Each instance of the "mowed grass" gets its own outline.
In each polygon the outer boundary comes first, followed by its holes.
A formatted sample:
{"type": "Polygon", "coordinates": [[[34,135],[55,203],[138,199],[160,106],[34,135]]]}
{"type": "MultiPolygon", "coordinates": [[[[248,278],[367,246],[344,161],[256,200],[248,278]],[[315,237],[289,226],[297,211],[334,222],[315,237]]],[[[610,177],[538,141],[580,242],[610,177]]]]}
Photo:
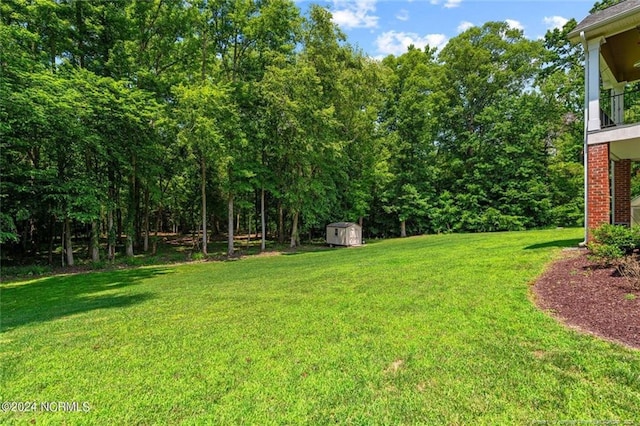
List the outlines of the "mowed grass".
{"type": "Polygon", "coordinates": [[[531,304],[530,284],[563,247],[578,245],[581,229],[490,234],[430,236],[376,242],[361,248],[340,249],[221,262],[201,263],[53,277],[1,285],[1,401],[37,402],[35,413],[0,412],[0,423],[83,424],[530,424],[545,422],[618,422],[634,424],[640,420],[640,352],[569,330],[531,304]],[[88,412],[45,412],[39,403],[51,401],[88,403],[88,412]]]}

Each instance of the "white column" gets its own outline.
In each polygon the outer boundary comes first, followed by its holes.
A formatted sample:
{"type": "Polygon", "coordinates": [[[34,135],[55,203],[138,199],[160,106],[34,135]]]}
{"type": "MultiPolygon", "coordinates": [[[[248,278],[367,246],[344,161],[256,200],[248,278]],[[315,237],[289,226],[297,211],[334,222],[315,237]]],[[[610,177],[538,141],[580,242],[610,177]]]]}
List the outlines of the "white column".
{"type": "Polygon", "coordinates": [[[610,117],[614,121],[616,125],[624,124],[624,93],[626,84],[625,82],[619,83],[613,86],[611,92],[612,92],[611,113],[610,117]]]}
{"type": "Polygon", "coordinates": [[[588,41],[588,49],[587,60],[585,64],[587,70],[588,82],[588,111],[588,131],[598,130],[601,128],[600,113],[600,71],[599,67],[600,55],[600,47],[602,39],[598,39],[588,41]]]}

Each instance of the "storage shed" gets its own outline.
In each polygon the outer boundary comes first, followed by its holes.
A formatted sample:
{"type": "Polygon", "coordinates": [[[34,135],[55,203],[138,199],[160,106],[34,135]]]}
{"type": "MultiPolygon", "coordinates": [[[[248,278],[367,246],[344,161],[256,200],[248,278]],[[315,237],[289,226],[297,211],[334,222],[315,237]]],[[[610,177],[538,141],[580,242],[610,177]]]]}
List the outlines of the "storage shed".
{"type": "Polygon", "coordinates": [[[326,230],[326,242],[331,246],[337,245],[340,246],[357,246],[362,245],[362,227],[356,223],[346,222],[338,222],[327,225],[326,230]]]}
{"type": "Polygon", "coordinates": [[[631,226],[640,226],[640,196],[636,197],[631,200],[631,226]]]}

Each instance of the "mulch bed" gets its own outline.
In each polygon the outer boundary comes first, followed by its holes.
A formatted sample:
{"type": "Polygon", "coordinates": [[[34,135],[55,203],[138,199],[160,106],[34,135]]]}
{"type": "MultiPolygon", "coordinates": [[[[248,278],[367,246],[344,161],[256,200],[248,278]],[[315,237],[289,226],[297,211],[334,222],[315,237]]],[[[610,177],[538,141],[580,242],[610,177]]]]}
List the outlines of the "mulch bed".
{"type": "Polygon", "coordinates": [[[589,261],[586,250],[567,250],[562,253],[562,258],[550,266],[532,288],[537,305],[542,309],[550,313],[564,323],[583,332],[587,332],[608,340],[617,342],[640,350],[640,291],[634,290],[628,279],[620,276],[614,268],[603,268],[589,261]]]}

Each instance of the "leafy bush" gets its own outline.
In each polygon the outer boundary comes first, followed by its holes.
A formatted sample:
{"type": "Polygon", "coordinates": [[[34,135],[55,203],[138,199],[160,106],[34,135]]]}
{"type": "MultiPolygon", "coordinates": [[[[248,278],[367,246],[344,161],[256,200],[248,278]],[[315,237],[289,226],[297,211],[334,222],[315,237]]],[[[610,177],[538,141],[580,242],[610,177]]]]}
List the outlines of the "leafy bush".
{"type": "Polygon", "coordinates": [[[618,247],[614,245],[608,244],[604,244],[592,242],[593,243],[589,243],[588,247],[591,253],[591,257],[594,261],[599,262],[606,266],[610,266],[617,261],[625,257],[625,252],[618,247]]]}
{"type": "Polygon", "coordinates": [[[588,244],[592,257],[595,261],[599,261],[608,266],[611,265],[629,255],[640,246],[640,228],[636,227],[631,228],[618,225],[605,224],[592,231],[592,241],[588,244]]]}
{"type": "Polygon", "coordinates": [[[51,272],[52,270],[51,266],[45,265],[28,265],[24,266],[20,266],[2,267],[2,275],[5,277],[9,277],[36,276],[46,274],[51,272]]]}
{"type": "Polygon", "coordinates": [[[201,252],[195,252],[191,254],[191,260],[198,261],[203,260],[205,259],[205,255],[201,252]]]}

